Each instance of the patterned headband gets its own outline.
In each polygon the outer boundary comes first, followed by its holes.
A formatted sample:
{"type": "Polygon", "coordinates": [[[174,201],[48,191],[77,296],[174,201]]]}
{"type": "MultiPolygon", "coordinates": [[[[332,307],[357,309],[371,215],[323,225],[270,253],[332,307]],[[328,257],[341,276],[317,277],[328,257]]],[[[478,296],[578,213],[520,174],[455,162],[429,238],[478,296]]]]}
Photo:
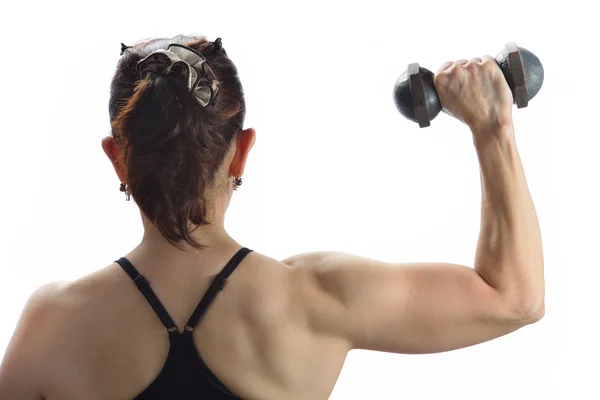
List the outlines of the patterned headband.
{"type": "Polygon", "coordinates": [[[137,67],[142,77],[146,78],[149,74],[164,75],[176,74],[182,77],[190,90],[195,96],[198,101],[203,107],[213,104],[220,90],[221,83],[217,79],[207,60],[197,51],[189,47],[178,44],[170,44],[167,50],[160,49],[155,51],[142,60],[137,63],[137,67]]]}

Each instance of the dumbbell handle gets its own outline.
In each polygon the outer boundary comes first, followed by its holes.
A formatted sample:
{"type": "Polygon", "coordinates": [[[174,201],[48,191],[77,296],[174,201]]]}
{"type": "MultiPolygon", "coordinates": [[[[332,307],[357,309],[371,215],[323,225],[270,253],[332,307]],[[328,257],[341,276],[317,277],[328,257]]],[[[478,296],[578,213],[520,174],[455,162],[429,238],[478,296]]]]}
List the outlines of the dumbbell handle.
{"type": "MultiPolygon", "coordinates": [[[[419,124],[421,128],[429,126],[431,121],[437,116],[442,109],[438,95],[434,85],[434,74],[430,71],[421,67],[417,63],[409,64],[407,71],[403,73],[397,81],[394,90],[394,99],[399,112],[407,118],[419,124]]],[[[507,44],[504,50],[496,57],[496,61],[501,69],[512,92],[514,101],[518,108],[527,107],[528,103],[539,91],[543,83],[544,71],[540,60],[532,53],[513,42],[507,44]]]]}

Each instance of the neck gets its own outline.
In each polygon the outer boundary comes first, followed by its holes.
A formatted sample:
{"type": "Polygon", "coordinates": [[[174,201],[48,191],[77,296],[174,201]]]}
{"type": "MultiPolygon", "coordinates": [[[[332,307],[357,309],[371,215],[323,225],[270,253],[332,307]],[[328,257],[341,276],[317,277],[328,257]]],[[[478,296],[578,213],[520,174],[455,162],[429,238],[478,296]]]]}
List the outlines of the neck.
{"type": "Polygon", "coordinates": [[[196,258],[200,256],[205,256],[207,252],[214,253],[212,252],[238,245],[229,235],[224,228],[224,211],[225,207],[218,207],[209,213],[207,220],[211,221],[211,225],[202,225],[197,227],[190,225],[191,229],[195,228],[191,235],[195,240],[206,248],[202,250],[193,247],[188,243],[184,241],[179,242],[180,249],[174,246],[163,237],[157,227],[152,223],[142,214],[142,219],[145,232],[141,241],[134,251],[137,253],[141,253],[153,259],[157,259],[175,261],[181,259],[187,260],[196,258]]]}

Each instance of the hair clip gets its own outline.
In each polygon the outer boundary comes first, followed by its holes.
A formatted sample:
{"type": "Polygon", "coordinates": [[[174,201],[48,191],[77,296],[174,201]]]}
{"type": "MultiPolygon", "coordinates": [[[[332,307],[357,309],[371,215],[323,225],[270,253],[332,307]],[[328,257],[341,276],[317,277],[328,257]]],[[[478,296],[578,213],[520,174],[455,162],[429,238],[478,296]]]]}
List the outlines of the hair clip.
{"type": "Polygon", "coordinates": [[[217,38],[213,43],[213,45],[212,52],[215,53],[220,52],[218,51],[222,50],[222,40],[221,38],[217,38]]]}
{"type": "Polygon", "coordinates": [[[127,49],[129,48],[133,48],[133,46],[128,46],[122,43],[121,44],[121,50],[120,55],[122,56],[127,49]]]}
{"type": "Polygon", "coordinates": [[[198,101],[203,107],[214,104],[216,98],[220,90],[221,84],[205,57],[200,53],[192,48],[183,45],[172,43],[167,50],[160,49],[153,52],[137,63],[137,68],[141,76],[145,79],[149,74],[162,75],[167,75],[174,74],[179,76],[183,79],[198,101]]]}

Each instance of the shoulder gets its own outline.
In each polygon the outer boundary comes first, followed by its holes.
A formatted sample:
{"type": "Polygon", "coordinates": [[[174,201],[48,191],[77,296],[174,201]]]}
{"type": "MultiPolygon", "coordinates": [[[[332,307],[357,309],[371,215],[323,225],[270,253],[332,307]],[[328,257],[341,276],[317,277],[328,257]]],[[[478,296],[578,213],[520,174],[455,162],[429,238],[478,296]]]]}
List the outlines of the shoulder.
{"type": "Polygon", "coordinates": [[[69,282],[58,281],[44,284],[33,291],[30,295],[24,306],[15,330],[13,340],[19,343],[26,341],[29,347],[35,344],[39,341],[46,341],[40,340],[38,332],[41,330],[49,334],[52,330],[52,326],[59,320],[66,303],[65,298],[69,282]]]}
{"type": "Polygon", "coordinates": [[[46,374],[47,362],[45,356],[53,337],[60,318],[61,297],[68,282],[52,282],[43,285],[33,291],[25,304],[18,322],[7,348],[0,369],[0,398],[22,398],[38,396],[38,391],[43,385],[42,377],[46,374]],[[2,397],[6,394],[10,394],[10,397],[2,397]]]}
{"type": "Polygon", "coordinates": [[[290,290],[296,300],[297,308],[304,317],[307,324],[312,331],[319,334],[325,334],[344,338],[345,334],[343,329],[347,306],[345,299],[349,296],[343,290],[350,286],[348,280],[355,280],[355,285],[360,285],[361,277],[346,273],[358,262],[364,262],[363,258],[341,252],[331,251],[315,251],[295,255],[287,258],[282,262],[290,267],[291,283],[290,290]]]}
{"type": "Polygon", "coordinates": [[[64,281],[55,281],[44,284],[33,291],[30,296],[27,303],[31,307],[36,307],[50,304],[54,300],[59,299],[61,294],[65,293],[65,288],[72,282],[64,281]]]}
{"type": "Polygon", "coordinates": [[[299,254],[289,257],[283,261],[287,265],[293,268],[293,272],[296,282],[302,282],[308,288],[315,289],[319,289],[322,294],[335,294],[347,284],[352,283],[359,285],[364,278],[366,278],[369,272],[375,269],[385,268],[388,264],[378,261],[360,256],[338,251],[316,251],[299,254]]]}
{"type": "Polygon", "coordinates": [[[77,281],[57,281],[44,284],[33,291],[24,305],[8,348],[14,348],[19,352],[36,353],[35,359],[39,359],[42,354],[47,354],[44,347],[56,346],[59,342],[65,338],[64,327],[74,321],[79,312],[78,303],[73,300],[77,298],[77,281]]]}
{"type": "Polygon", "coordinates": [[[44,284],[33,291],[29,297],[23,309],[19,323],[19,325],[24,325],[25,329],[30,323],[35,323],[38,327],[40,323],[47,323],[51,321],[52,317],[56,316],[56,308],[61,306],[63,300],[70,282],[61,281],[57,281],[44,284]]]}
{"type": "Polygon", "coordinates": [[[24,398],[18,388],[10,388],[11,397],[1,396],[8,390],[6,386],[19,382],[18,386],[45,387],[60,375],[60,369],[54,368],[70,356],[74,347],[80,348],[85,336],[76,334],[87,327],[97,314],[97,309],[90,308],[101,295],[106,299],[110,289],[106,283],[108,276],[115,273],[113,268],[103,268],[73,281],[55,281],[41,285],[30,294],[24,305],[0,366],[0,398],[24,398]],[[17,392],[19,396],[12,394],[17,392]]]}

